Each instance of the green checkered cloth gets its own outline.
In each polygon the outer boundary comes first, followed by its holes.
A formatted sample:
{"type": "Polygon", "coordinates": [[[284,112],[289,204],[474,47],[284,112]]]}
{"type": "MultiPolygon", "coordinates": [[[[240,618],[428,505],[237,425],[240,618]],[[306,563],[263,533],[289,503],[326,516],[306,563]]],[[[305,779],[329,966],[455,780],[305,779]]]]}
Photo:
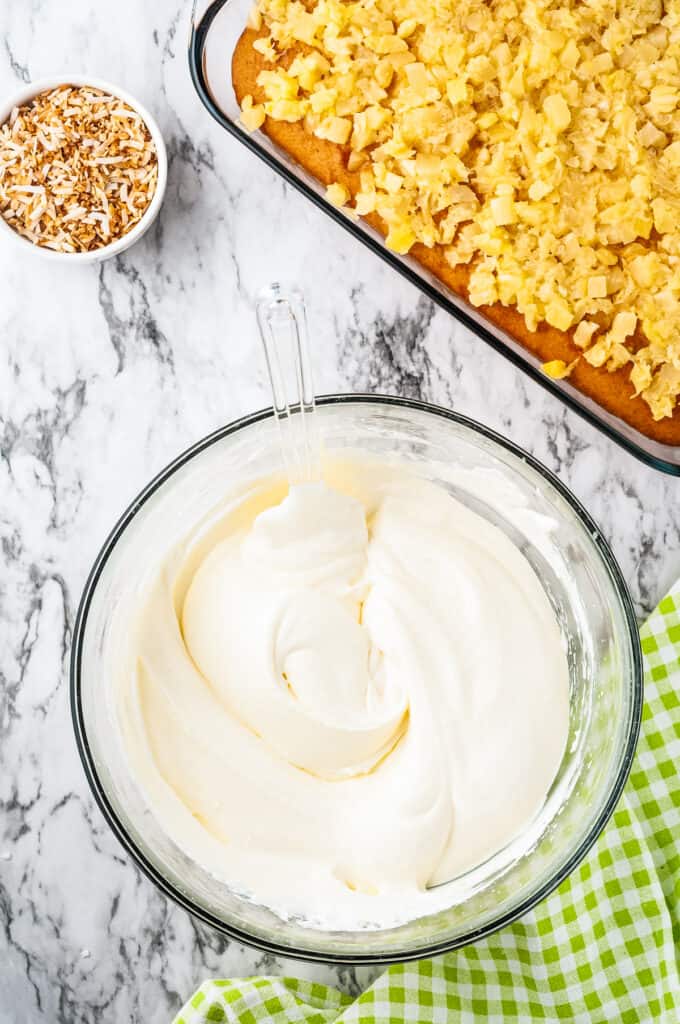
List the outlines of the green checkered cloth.
{"type": "Polygon", "coordinates": [[[612,819],[588,857],[556,891],[522,919],[482,941],[436,959],[391,967],[356,1000],[329,987],[293,978],[266,977],[205,982],[176,1017],[174,1024],[202,1024],[219,1021],[235,1024],[404,1024],[468,1024],[482,1021],[489,1024],[535,1021],[568,1021],[577,1024],[680,1024],[680,581],[643,626],[641,636],[647,671],[642,733],[630,779],[612,819]]]}

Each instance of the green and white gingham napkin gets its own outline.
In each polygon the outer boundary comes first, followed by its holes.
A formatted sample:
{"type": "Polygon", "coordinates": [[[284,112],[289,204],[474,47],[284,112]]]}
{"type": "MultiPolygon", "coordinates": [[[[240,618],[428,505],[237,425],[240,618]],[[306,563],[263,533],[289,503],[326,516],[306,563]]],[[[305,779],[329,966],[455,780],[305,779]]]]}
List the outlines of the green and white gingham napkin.
{"type": "Polygon", "coordinates": [[[237,1024],[401,1024],[406,1021],[421,1024],[508,1024],[533,1021],[567,1021],[577,1024],[680,1024],[680,580],[643,627],[641,637],[646,666],[643,726],[632,774],[614,816],[586,860],[550,897],[516,923],[478,943],[436,959],[391,967],[355,1001],[328,986],[290,978],[263,977],[205,982],[176,1017],[174,1024],[202,1024],[221,1021],[237,1024]]]}

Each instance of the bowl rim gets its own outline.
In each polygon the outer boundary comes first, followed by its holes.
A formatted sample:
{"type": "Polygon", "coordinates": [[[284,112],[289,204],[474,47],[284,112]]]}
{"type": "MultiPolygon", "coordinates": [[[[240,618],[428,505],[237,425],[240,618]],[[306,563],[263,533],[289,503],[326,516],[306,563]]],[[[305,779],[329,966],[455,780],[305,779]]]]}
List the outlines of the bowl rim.
{"type": "Polygon", "coordinates": [[[101,78],[81,73],[65,73],[42,77],[24,84],[7,97],[0,99],[0,126],[4,125],[15,106],[22,106],[42,93],[64,85],[72,85],[78,87],[91,86],[118,98],[128,105],[140,115],[149,131],[156,150],[158,172],[155,190],[150,202],[137,224],[122,236],[109,243],[91,251],[71,253],[52,250],[38,245],[21,235],[0,214],[0,236],[10,238],[25,251],[34,253],[44,258],[65,263],[85,265],[111,258],[124,251],[141,238],[156,219],[163,201],[167,185],[168,165],[167,149],[158,123],[148,109],[129,92],[116,84],[101,78]]]}
{"type": "Polygon", "coordinates": [[[596,523],[578,499],[556,475],[531,454],[490,428],[466,416],[440,406],[418,400],[380,394],[352,393],[320,396],[317,400],[319,406],[354,404],[405,408],[439,417],[472,430],[520,459],[552,485],[572,509],[590,535],[618,593],[631,642],[632,666],[632,697],[629,727],[621,755],[620,767],[601,812],[582,842],[560,871],[514,909],[463,935],[422,945],[417,949],[350,954],[304,949],[267,939],[224,921],[196,903],[185,893],[169,882],[135,843],[118,817],[99,779],[95,760],[88,741],[82,706],[81,663],[83,642],[90,606],[100,577],[121,536],[147,501],[168,479],[200,453],[228,436],[274,416],[271,406],[241,417],[215,430],[186,449],[160,471],[129,504],[104,541],[88,575],[78,607],[72,637],[69,678],[71,716],[79,756],[94,799],[108,824],[137,867],[171,900],[199,920],[231,938],[266,952],[303,961],[336,964],[384,964],[428,958],[448,952],[484,938],[523,916],[559,886],[586,856],[612,815],[630,773],[641,726],[643,695],[643,667],[638,625],[630,593],[614,555],[596,523]]]}

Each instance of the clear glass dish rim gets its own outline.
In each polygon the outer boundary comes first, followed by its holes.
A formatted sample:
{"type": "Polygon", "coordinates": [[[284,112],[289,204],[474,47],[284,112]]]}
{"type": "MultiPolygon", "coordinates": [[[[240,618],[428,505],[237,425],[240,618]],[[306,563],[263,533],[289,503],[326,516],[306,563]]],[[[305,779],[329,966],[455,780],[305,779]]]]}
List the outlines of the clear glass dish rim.
{"type": "Polygon", "coordinates": [[[428,298],[452,316],[579,415],[639,460],[661,472],[680,477],[680,447],[655,441],[631,427],[639,442],[602,418],[609,414],[614,421],[618,418],[603,409],[597,411],[598,404],[593,400],[594,410],[584,403],[588,398],[584,394],[581,399],[544,373],[520,352],[516,352],[463,309],[452,302],[402,260],[312,189],[258,143],[256,136],[247,132],[225,114],[213,100],[203,72],[203,47],[213,19],[230,0],[212,0],[203,12],[197,24],[192,17],[188,56],[191,79],[201,101],[210,114],[220,125],[336,222],[424,293],[428,298]],[[645,444],[656,445],[675,454],[676,462],[646,449],[645,444]]]}
{"type": "Polygon", "coordinates": [[[516,908],[481,927],[448,940],[437,941],[414,950],[345,954],[305,949],[266,939],[225,922],[194,902],[184,893],[169,882],[134,842],[113,807],[100,781],[87,735],[82,706],[81,665],[83,641],[90,606],[101,574],[122,535],[149,498],[177,471],[203,451],[226,437],[272,416],[274,410],[266,408],[240,418],[216,430],[189,447],[162,469],[126,508],[103,543],[88,575],[79,604],[73,631],[69,678],[71,716],[80,760],[95,801],[108,824],[137,867],[169,898],[193,916],[230,938],[267,952],[304,961],[338,964],[384,964],[429,958],[461,947],[485,937],[513,922],[530,910],[563,882],[586,856],[612,815],[630,773],[641,725],[643,697],[643,668],[638,625],[628,588],[612,552],[593,519],[576,497],[550,470],[522,448],[491,429],[465,416],[433,404],[386,395],[358,394],[336,395],[318,397],[319,406],[349,404],[389,406],[411,409],[445,419],[468,428],[524,461],[555,489],[575,513],[583,528],[589,532],[614,585],[627,623],[632,655],[632,698],[628,733],[621,757],[619,772],[612,785],[609,797],[598,818],[575,852],[559,872],[516,908]]]}

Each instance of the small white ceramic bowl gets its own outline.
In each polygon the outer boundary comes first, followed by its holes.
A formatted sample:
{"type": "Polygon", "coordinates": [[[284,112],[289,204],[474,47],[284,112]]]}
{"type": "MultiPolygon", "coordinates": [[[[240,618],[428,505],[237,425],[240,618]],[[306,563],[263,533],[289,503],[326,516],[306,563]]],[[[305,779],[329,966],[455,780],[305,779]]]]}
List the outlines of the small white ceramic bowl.
{"type": "Polygon", "coordinates": [[[91,86],[119,98],[137,112],[145,122],[156,149],[158,170],[156,189],[144,214],[135,226],[123,236],[108,244],[92,251],[73,253],[58,252],[35,244],[15,231],[0,214],[0,238],[12,240],[25,251],[32,251],[51,260],[80,265],[96,263],[110,258],[126,250],[142,237],[154,222],[158,214],[164,197],[167,181],[167,152],[158,124],[148,110],[131,95],[116,85],[92,76],[75,74],[65,74],[60,76],[50,76],[25,85],[0,104],[0,126],[6,122],[15,106],[22,106],[39,94],[65,84],[76,86],[91,86]]]}

